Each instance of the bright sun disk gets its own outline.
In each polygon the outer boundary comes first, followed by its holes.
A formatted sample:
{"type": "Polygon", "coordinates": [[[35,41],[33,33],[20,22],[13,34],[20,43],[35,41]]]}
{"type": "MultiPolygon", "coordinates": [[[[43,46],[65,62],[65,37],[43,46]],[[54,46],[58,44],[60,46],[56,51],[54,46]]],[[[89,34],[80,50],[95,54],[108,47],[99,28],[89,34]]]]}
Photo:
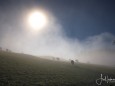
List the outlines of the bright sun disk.
{"type": "Polygon", "coordinates": [[[34,12],[30,14],[28,19],[29,23],[30,26],[34,29],[38,30],[44,28],[46,26],[47,20],[46,15],[44,13],[37,11],[34,12]]]}

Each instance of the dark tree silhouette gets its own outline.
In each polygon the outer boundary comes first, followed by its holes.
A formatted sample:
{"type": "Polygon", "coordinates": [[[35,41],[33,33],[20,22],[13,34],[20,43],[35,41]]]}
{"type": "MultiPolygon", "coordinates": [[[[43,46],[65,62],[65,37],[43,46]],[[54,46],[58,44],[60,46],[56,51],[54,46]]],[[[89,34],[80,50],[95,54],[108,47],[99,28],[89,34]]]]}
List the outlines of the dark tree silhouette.
{"type": "Polygon", "coordinates": [[[71,64],[74,65],[74,60],[71,60],[71,64]]]}
{"type": "Polygon", "coordinates": [[[0,47],[0,51],[2,51],[2,47],[0,47]]]}
{"type": "Polygon", "coordinates": [[[58,58],[56,58],[58,62],[59,60],[61,59],[57,57],[58,58]]]}
{"type": "Polygon", "coordinates": [[[6,48],[6,52],[9,52],[8,48],[7,50],[6,48]]]}
{"type": "Polygon", "coordinates": [[[112,44],[115,45],[115,40],[114,41],[113,39],[112,44]]]}
{"type": "Polygon", "coordinates": [[[11,52],[11,50],[7,49],[6,48],[6,52],[11,52]]]}

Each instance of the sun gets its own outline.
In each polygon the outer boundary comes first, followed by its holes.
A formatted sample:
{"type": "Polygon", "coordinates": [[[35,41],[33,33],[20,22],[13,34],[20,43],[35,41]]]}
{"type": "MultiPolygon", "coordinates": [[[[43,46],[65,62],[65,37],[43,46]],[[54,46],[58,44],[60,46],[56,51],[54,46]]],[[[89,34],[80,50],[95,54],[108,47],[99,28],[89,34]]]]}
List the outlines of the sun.
{"type": "Polygon", "coordinates": [[[28,22],[32,29],[39,30],[44,28],[45,27],[47,23],[47,19],[45,13],[44,13],[40,11],[35,11],[31,13],[28,18],[28,22]]]}

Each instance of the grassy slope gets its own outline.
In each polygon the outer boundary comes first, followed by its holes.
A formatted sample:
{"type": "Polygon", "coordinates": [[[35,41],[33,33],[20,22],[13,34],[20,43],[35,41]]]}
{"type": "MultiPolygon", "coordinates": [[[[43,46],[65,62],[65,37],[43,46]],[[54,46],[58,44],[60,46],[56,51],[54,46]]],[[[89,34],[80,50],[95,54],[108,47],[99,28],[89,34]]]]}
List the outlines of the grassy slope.
{"type": "MultiPolygon", "coordinates": [[[[111,76],[111,77],[115,78],[115,69],[103,67],[93,65],[81,64],[71,65],[70,63],[62,62],[47,60],[32,56],[28,55],[12,53],[0,52],[0,86],[96,86],[95,80],[99,78],[101,73],[105,75],[111,76]]],[[[106,82],[103,86],[107,86],[106,82]]]]}

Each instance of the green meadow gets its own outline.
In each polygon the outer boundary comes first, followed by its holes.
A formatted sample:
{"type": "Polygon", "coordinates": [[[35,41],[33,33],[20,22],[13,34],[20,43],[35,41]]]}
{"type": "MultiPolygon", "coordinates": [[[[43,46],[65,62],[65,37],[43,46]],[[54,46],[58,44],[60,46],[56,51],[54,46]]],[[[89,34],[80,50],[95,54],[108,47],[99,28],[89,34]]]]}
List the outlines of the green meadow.
{"type": "MultiPolygon", "coordinates": [[[[96,84],[96,80],[100,78],[101,74],[103,74],[103,77],[106,76],[113,78],[115,78],[115,68],[102,66],[89,64],[79,63],[75,63],[75,65],[71,65],[71,63],[69,62],[60,61],[56,61],[45,59],[35,56],[23,54],[6,52],[1,51],[0,54],[0,86],[99,86],[96,84]]],[[[109,83],[102,81],[104,82],[100,85],[103,86],[115,86],[115,82],[109,83]]]]}

